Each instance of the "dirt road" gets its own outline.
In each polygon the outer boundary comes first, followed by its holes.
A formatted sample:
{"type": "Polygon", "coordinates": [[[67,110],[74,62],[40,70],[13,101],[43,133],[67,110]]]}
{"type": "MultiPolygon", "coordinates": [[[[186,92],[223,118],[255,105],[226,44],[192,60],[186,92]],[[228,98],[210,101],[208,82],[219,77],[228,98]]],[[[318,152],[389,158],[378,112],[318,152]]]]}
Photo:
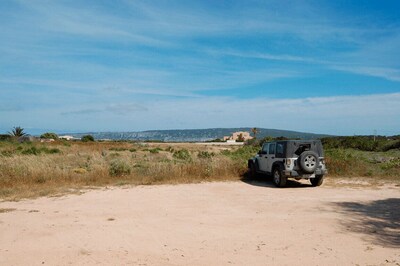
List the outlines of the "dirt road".
{"type": "Polygon", "coordinates": [[[128,188],[113,188],[90,191],[85,194],[0,203],[0,265],[83,265],[102,264],[121,265],[126,264],[143,265],[400,265],[400,188],[395,186],[376,188],[354,188],[325,186],[314,188],[304,185],[296,185],[283,189],[274,188],[268,183],[227,182],[181,185],[144,186],[128,188]]]}

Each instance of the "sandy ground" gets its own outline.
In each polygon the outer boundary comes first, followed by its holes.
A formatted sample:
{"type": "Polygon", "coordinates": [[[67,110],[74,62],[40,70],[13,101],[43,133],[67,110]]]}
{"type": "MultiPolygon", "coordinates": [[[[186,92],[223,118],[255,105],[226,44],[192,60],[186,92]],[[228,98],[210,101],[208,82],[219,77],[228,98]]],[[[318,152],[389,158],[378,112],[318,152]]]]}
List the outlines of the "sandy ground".
{"type": "Polygon", "coordinates": [[[0,265],[90,265],[94,264],[131,265],[400,265],[400,188],[395,186],[376,188],[356,188],[323,186],[316,188],[296,183],[285,189],[274,188],[267,182],[229,182],[181,185],[144,186],[127,188],[113,188],[89,191],[85,194],[0,203],[0,265]]]}

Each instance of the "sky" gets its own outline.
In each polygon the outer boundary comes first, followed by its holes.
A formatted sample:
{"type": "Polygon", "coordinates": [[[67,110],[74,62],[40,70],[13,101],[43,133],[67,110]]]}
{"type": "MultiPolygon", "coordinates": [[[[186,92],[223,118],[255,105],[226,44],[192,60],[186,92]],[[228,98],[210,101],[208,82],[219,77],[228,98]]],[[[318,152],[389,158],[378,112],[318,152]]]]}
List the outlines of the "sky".
{"type": "Polygon", "coordinates": [[[379,135],[400,135],[400,1],[347,1],[342,0],[254,1],[183,1],[103,1],[99,0],[75,1],[22,1],[2,0],[0,6],[0,134],[10,131],[14,126],[22,126],[28,133],[37,134],[45,132],[135,131],[165,129],[190,129],[224,127],[259,127],[338,135],[371,135],[376,130],[379,135]]]}

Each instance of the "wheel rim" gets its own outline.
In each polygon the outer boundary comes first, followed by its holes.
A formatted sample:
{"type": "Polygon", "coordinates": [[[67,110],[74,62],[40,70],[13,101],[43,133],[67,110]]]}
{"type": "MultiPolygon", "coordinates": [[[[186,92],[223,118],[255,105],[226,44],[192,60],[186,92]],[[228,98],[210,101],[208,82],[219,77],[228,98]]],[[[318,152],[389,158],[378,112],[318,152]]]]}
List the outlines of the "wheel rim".
{"type": "Polygon", "coordinates": [[[274,178],[273,176],[275,184],[279,184],[280,182],[280,176],[279,171],[274,171],[274,178]]]}
{"type": "Polygon", "coordinates": [[[305,160],[305,166],[309,169],[313,169],[315,167],[316,163],[316,158],[314,156],[310,155],[309,155],[305,158],[304,162],[305,160]]]}

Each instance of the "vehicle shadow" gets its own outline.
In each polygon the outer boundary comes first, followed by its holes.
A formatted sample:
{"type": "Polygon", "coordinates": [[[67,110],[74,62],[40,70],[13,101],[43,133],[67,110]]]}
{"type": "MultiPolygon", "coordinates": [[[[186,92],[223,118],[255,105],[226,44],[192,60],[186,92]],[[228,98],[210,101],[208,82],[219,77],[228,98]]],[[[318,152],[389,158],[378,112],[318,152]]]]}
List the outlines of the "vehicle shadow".
{"type": "MultiPolygon", "coordinates": [[[[241,178],[241,181],[245,183],[253,186],[266,187],[277,188],[274,184],[271,176],[258,174],[256,178],[252,178],[249,173],[245,173],[241,178]]],[[[286,188],[312,188],[312,185],[308,183],[304,183],[292,179],[288,179],[286,185],[283,189],[286,188]]],[[[283,188],[278,188],[281,189],[283,188]]]]}
{"type": "Polygon", "coordinates": [[[396,248],[400,247],[400,198],[390,198],[382,200],[378,200],[366,203],[354,202],[345,202],[333,203],[338,212],[344,214],[345,219],[340,222],[344,226],[345,230],[359,233],[364,235],[364,239],[374,244],[377,244],[386,247],[391,247],[396,248]]]}

